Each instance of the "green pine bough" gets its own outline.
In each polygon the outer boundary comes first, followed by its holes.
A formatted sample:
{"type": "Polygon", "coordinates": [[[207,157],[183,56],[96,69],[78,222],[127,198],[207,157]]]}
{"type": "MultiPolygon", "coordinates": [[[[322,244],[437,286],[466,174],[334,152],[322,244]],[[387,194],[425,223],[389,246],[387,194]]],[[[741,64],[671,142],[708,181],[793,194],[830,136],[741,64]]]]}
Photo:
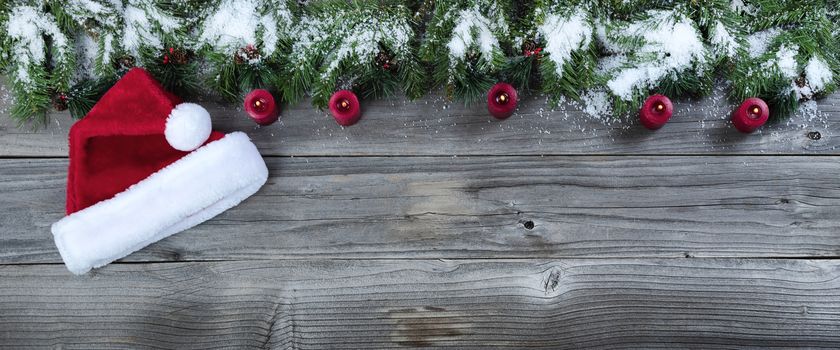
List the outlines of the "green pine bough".
{"type": "Polygon", "coordinates": [[[599,105],[597,111],[619,117],[636,110],[650,93],[661,93],[674,98],[707,95],[715,84],[722,81],[734,103],[753,96],[767,101],[776,120],[791,115],[801,102],[821,97],[836,91],[840,75],[840,11],[835,0],[532,0],[528,1],[486,0],[343,1],[247,0],[9,0],[0,3],[0,70],[9,82],[15,100],[9,114],[20,125],[42,125],[51,109],[68,110],[75,118],[83,117],[109,87],[133,66],[144,67],[169,90],[187,96],[210,91],[229,101],[238,101],[253,88],[267,88],[290,104],[310,95],[315,106],[323,109],[333,92],[347,88],[368,99],[399,93],[413,99],[440,85],[450,98],[467,102],[480,101],[495,82],[509,82],[525,93],[545,93],[555,104],[568,99],[599,105]]]}
{"type": "Polygon", "coordinates": [[[510,50],[512,36],[509,15],[511,5],[506,1],[490,0],[466,1],[462,0],[437,0],[433,9],[426,30],[424,42],[420,49],[420,56],[431,65],[435,82],[446,86],[448,94],[454,97],[468,101],[477,100],[498,80],[506,60],[505,52],[510,50]]]}
{"type": "Polygon", "coordinates": [[[412,20],[409,8],[399,3],[325,1],[309,5],[293,33],[295,39],[289,54],[285,57],[289,80],[284,86],[283,95],[287,101],[296,101],[308,92],[312,95],[313,104],[321,108],[326,107],[332,93],[340,89],[354,90],[364,97],[382,97],[401,89],[409,98],[417,98],[424,92],[425,72],[418,60],[414,49],[417,45],[416,25],[412,20]]]}

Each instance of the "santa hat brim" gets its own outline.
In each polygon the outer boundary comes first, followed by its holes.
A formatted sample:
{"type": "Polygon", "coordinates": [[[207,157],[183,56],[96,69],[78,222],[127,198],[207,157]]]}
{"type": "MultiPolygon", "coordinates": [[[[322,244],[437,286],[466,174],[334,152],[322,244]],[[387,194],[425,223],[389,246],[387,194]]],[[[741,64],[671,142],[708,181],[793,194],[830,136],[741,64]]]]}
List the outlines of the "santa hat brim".
{"type": "Polygon", "coordinates": [[[126,256],[152,243],[201,223],[236,205],[256,192],[267,181],[268,171],[264,161],[254,145],[244,133],[234,132],[201,147],[113,197],[65,217],[52,225],[52,232],[59,251],[68,269],[75,274],[83,274],[92,268],[99,267],[126,256]]]}

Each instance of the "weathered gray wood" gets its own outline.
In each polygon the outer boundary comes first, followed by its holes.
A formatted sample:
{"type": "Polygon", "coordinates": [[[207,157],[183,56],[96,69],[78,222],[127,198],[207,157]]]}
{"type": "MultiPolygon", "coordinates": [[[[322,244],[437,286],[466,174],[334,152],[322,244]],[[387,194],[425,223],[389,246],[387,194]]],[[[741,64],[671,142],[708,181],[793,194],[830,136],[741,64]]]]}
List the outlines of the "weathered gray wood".
{"type": "MultiPolygon", "coordinates": [[[[279,123],[258,129],[237,106],[204,103],[212,113],[217,128],[225,131],[240,130],[248,132],[264,155],[488,155],[643,154],[836,154],[840,139],[833,137],[840,128],[840,93],[820,101],[821,117],[800,115],[785,123],[768,127],[757,134],[741,135],[729,124],[728,117],[733,108],[720,92],[713,97],[698,101],[677,102],[675,116],[669,124],[657,132],[649,132],[635,123],[619,122],[607,125],[583,114],[579,105],[567,104],[552,112],[542,97],[532,97],[522,101],[519,113],[504,122],[492,120],[481,103],[469,107],[450,102],[435,94],[414,102],[399,97],[364,102],[364,117],[358,125],[344,129],[337,125],[326,112],[313,109],[308,101],[286,108],[279,123]],[[809,132],[820,132],[819,141],[806,136],[809,132]]],[[[12,101],[0,99],[0,156],[45,156],[62,157],[67,155],[66,134],[72,122],[67,113],[55,113],[48,128],[35,131],[18,129],[8,118],[8,105],[12,101]]]]}
{"type": "MultiPolygon", "coordinates": [[[[837,177],[840,172],[840,156],[782,157],[634,157],[494,157],[268,158],[271,177],[265,187],[247,202],[195,228],[169,238],[129,256],[127,261],[156,261],[254,259],[323,258],[668,257],[768,257],[839,256],[840,239],[840,188],[837,177]]],[[[48,226],[63,215],[66,161],[62,159],[0,160],[0,263],[60,262],[48,226]]]]}
{"type": "Polygon", "coordinates": [[[840,261],[812,261],[727,259],[589,260],[395,261],[368,260],[330,261],[270,261],[154,264],[114,264],[87,276],[73,277],[59,265],[23,266],[0,266],[0,346],[17,349],[25,346],[64,348],[138,348],[183,349],[191,348],[356,349],[403,348],[415,347],[473,349],[506,348],[578,349],[585,348],[770,348],[781,347],[840,348],[840,261]]]}

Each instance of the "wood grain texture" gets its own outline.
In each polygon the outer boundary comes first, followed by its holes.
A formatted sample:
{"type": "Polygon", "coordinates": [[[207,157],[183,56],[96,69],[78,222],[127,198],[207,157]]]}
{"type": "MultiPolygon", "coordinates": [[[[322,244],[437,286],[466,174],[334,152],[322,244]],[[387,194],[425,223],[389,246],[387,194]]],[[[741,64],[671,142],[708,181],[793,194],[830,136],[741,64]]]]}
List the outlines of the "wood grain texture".
{"type": "MultiPolygon", "coordinates": [[[[339,127],[326,112],[312,108],[308,99],[295,106],[285,106],[281,121],[271,126],[259,128],[247,118],[241,107],[202,101],[212,114],[216,128],[225,131],[245,131],[252,137],[263,155],[290,156],[356,155],[365,156],[391,155],[517,155],[618,154],[836,154],[840,139],[834,137],[840,127],[840,119],[830,117],[840,113],[840,93],[819,101],[820,116],[799,115],[787,122],[767,127],[755,134],[745,135],[738,133],[730,124],[728,118],[734,107],[719,93],[715,96],[697,101],[676,101],[674,118],[662,129],[654,133],[643,129],[635,120],[605,124],[582,113],[583,105],[565,104],[552,111],[543,97],[530,97],[521,102],[519,112],[506,121],[497,121],[488,116],[484,105],[476,104],[470,107],[447,101],[436,93],[415,102],[399,97],[364,102],[364,116],[360,124],[347,128],[339,127]],[[819,132],[819,139],[813,136],[808,138],[809,132],[819,132]]],[[[67,113],[55,113],[47,128],[35,131],[17,128],[8,118],[8,100],[0,100],[0,157],[67,157],[67,132],[73,122],[67,113]]]]}
{"type": "MultiPolygon", "coordinates": [[[[270,177],[266,186],[246,202],[197,227],[164,240],[127,257],[126,261],[164,261],[315,258],[410,258],[659,257],[836,257],[840,246],[840,189],[837,185],[840,156],[736,157],[603,157],[594,156],[520,157],[436,157],[268,158],[270,177]]],[[[63,216],[66,159],[8,160],[0,160],[0,263],[60,263],[48,226],[63,216]]]]}
{"type": "Polygon", "coordinates": [[[6,348],[42,347],[95,349],[100,348],[212,349],[221,348],[322,349],[438,348],[477,349],[503,348],[575,349],[588,348],[788,348],[793,347],[840,348],[840,261],[825,261],[694,259],[647,260],[643,259],[592,259],[588,260],[400,261],[366,260],[330,261],[269,261],[148,264],[113,264],[88,276],[72,277],[61,265],[0,266],[0,344],[6,348]]]}

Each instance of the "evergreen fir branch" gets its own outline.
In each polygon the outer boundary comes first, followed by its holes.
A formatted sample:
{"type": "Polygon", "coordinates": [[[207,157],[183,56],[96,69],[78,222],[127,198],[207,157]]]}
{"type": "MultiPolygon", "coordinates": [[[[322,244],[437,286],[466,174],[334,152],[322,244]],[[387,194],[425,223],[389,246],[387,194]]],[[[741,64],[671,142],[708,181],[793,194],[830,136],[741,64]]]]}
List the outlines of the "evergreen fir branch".
{"type": "MultiPolygon", "coordinates": [[[[62,44],[52,37],[48,37],[50,59],[47,63],[47,68],[50,74],[49,83],[51,89],[61,92],[65,92],[69,90],[71,86],[76,67],[76,55],[72,50],[69,42],[62,44]]],[[[65,39],[69,41],[69,38],[65,39]]]]}
{"type": "Polygon", "coordinates": [[[748,11],[743,11],[742,15],[750,18],[744,22],[749,23],[751,31],[756,31],[765,30],[770,28],[783,26],[798,25],[810,22],[816,17],[823,16],[830,5],[831,1],[821,0],[744,0],[748,11]]]}
{"type": "Polygon", "coordinates": [[[536,54],[539,59],[542,84],[542,90],[556,100],[562,95],[568,96],[574,99],[579,99],[580,93],[591,85],[597,60],[594,19],[588,10],[584,6],[574,7],[569,7],[570,2],[562,1],[547,1],[538,8],[541,15],[536,24],[535,32],[537,36],[537,40],[542,43],[541,51],[536,54]]]}
{"type": "Polygon", "coordinates": [[[531,90],[533,86],[537,86],[543,83],[549,84],[544,80],[540,81],[540,77],[539,71],[543,66],[539,64],[537,56],[519,56],[510,58],[504,68],[502,69],[504,80],[512,85],[519,91],[525,93],[531,90]]]}
{"type": "Polygon", "coordinates": [[[425,40],[420,50],[420,57],[434,66],[434,77],[437,83],[449,85],[447,90],[452,97],[468,101],[480,99],[500,74],[500,70],[505,67],[506,59],[503,48],[510,46],[510,21],[507,14],[511,6],[507,1],[485,0],[470,1],[456,0],[442,0],[436,2],[432,17],[428,25],[425,40]]]}
{"type": "Polygon", "coordinates": [[[323,1],[306,8],[307,15],[300,22],[310,24],[299,27],[296,35],[299,39],[293,46],[288,59],[289,74],[292,78],[292,86],[283,93],[296,100],[301,94],[301,90],[312,88],[313,105],[321,108],[325,107],[330,96],[336,89],[354,89],[364,97],[379,97],[391,94],[401,86],[408,97],[418,97],[423,89],[423,72],[417,61],[413,49],[416,37],[408,9],[404,6],[396,3],[381,3],[374,1],[323,1]]]}
{"type": "Polygon", "coordinates": [[[164,49],[156,49],[149,47],[144,48],[141,54],[142,59],[145,69],[154,77],[158,80],[165,89],[174,93],[180,96],[194,96],[199,93],[201,85],[199,78],[198,65],[194,53],[182,47],[168,46],[164,49]]]}
{"type": "Polygon", "coordinates": [[[668,10],[681,3],[686,3],[685,1],[671,0],[600,0],[601,7],[606,10],[608,16],[620,21],[632,21],[640,19],[639,15],[645,11],[652,10],[668,10]]]}
{"type": "Polygon", "coordinates": [[[487,75],[479,74],[475,71],[470,71],[464,73],[455,75],[453,78],[455,79],[449,86],[448,90],[451,90],[451,95],[454,99],[461,100],[468,104],[479,101],[487,95],[487,91],[492,87],[496,80],[487,75]]]}
{"type": "Polygon", "coordinates": [[[81,119],[91,110],[96,103],[115,82],[115,81],[104,79],[89,79],[76,84],[66,93],[67,101],[67,107],[72,117],[76,119],[81,119]]]}
{"type": "Polygon", "coordinates": [[[145,67],[168,89],[182,95],[194,95],[204,79],[227,100],[238,100],[248,90],[259,87],[277,91],[287,101],[294,102],[311,92],[315,106],[324,107],[335,89],[350,88],[366,99],[387,96],[399,90],[412,99],[428,91],[430,81],[446,85],[449,96],[461,100],[482,100],[492,83],[507,81],[524,91],[537,87],[556,100],[563,95],[577,100],[587,91],[612,94],[615,114],[633,112],[650,93],[662,93],[672,97],[703,95],[710,91],[715,70],[731,81],[733,101],[758,95],[770,104],[773,118],[784,118],[802,102],[836,92],[840,78],[840,14],[834,0],[744,0],[741,8],[726,0],[683,1],[675,0],[537,0],[517,3],[504,0],[320,0],[301,8],[293,0],[64,0],[0,1],[0,70],[9,78],[15,99],[11,114],[21,124],[43,125],[51,103],[61,107],[55,97],[64,95],[71,114],[78,117],[87,112],[103,90],[133,66],[145,67]],[[568,19],[577,11],[584,13],[592,28],[590,44],[575,46],[573,50],[550,52],[551,40],[572,38],[568,27],[552,35],[538,29],[549,20],[568,19]],[[77,72],[75,39],[81,33],[97,40],[96,74],[77,72]],[[679,65],[670,60],[665,29],[678,23],[682,25],[679,39],[702,43],[679,65]],[[766,52],[756,53],[746,38],[748,33],[769,30],[766,52]],[[165,61],[170,46],[180,52],[196,52],[183,65],[165,61]],[[653,71],[661,67],[664,73],[645,77],[626,88],[621,79],[637,78],[636,73],[653,71]],[[538,54],[523,55],[529,39],[544,50],[538,54]],[[20,24],[34,28],[35,36],[19,34],[20,24]],[[206,78],[198,67],[205,61],[210,69],[206,78]],[[29,17],[12,13],[25,8],[29,17]]]}
{"type": "Polygon", "coordinates": [[[34,125],[43,125],[50,102],[51,94],[68,90],[75,65],[71,42],[65,34],[61,32],[55,17],[42,8],[22,5],[12,8],[3,26],[7,31],[4,47],[10,48],[9,65],[15,101],[11,113],[13,118],[21,125],[33,120],[34,125]]]}
{"type": "Polygon", "coordinates": [[[658,92],[674,97],[685,95],[704,95],[711,90],[713,61],[699,27],[691,17],[691,8],[677,4],[672,10],[650,10],[633,17],[638,19],[627,21],[614,21],[609,23],[599,45],[613,55],[611,67],[603,67],[598,74],[603,76],[595,80],[602,82],[607,90],[614,96],[614,111],[621,114],[637,109],[651,92],[658,92]],[[670,44],[679,41],[679,46],[670,44]]]}
{"type": "Polygon", "coordinates": [[[258,64],[251,64],[247,62],[239,62],[231,56],[223,55],[212,52],[206,57],[214,68],[211,72],[211,76],[209,82],[210,87],[228,101],[234,102],[241,101],[245,93],[255,88],[273,89],[276,83],[280,82],[280,78],[276,76],[280,69],[267,62],[262,62],[258,64]]]}
{"type": "Polygon", "coordinates": [[[204,18],[203,14],[208,10],[206,9],[214,8],[218,0],[159,0],[155,3],[164,11],[180,19],[184,22],[184,26],[185,32],[189,33],[196,29],[204,18]]]}
{"type": "MultiPolygon", "coordinates": [[[[828,17],[827,12],[816,8],[811,8],[811,12],[805,17],[797,18],[799,23],[787,22],[783,27],[774,28],[776,35],[767,39],[765,52],[753,52],[753,56],[740,60],[737,64],[731,77],[733,84],[732,98],[737,102],[750,97],[758,97],[764,99],[770,107],[772,119],[777,120],[785,118],[795,111],[800,101],[819,97],[836,91],[840,69],[840,52],[837,41],[833,34],[837,32],[837,25],[828,17]]],[[[768,8],[787,9],[791,4],[783,2],[771,3],[762,1],[757,4],[766,12],[768,8]]],[[[825,5],[815,1],[810,3],[811,7],[825,5]]]]}
{"type": "Polygon", "coordinates": [[[18,128],[29,125],[33,128],[37,128],[46,125],[47,119],[47,114],[51,105],[51,99],[49,93],[48,74],[45,69],[39,66],[29,66],[28,71],[29,82],[12,79],[12,91],[14,95],[14,102],[10,111],[10,117],[16,124],[18,128]]]}
{"type": "Polygon", "coordinates": [[[245,0],[241,2],[230,0],[222,0],[206,14],[206,18],[200,25],[200,34],[198,41],[199,54],[205,56],[211,67],[210,86],[227,100],[238,102],[247,91],[256,88],[270,88],[287,93],[283,87],[287,84],[277,76],[282,66],[279,62],[291,43],[290,34],[294,9],[294,2],[284,0],[272,3],[266,0],[245,0]]]}
{"type": "MultiPolygon", "coordinates": [[[[391,70],[383,69],[372,62],[367,66],[356,71],[358,74],[357,78],[351,80],[345,83],[351,86],[338,86],[338,88],[349,88],[358,92],[363,99],[374,98],[380,98],[393,95],[399,88],[399,81],[396,74],[391,70]]],[[[342,67],[341,71],[351,71],[346,67],[342,67]]],[[[327,84],[327,86],[336,86],[333,84],[327,84]]]]}
{"type": "Polygon", "coordinates": [[[747,55],[746,49],[745,30],[741,17],[733,8],[730,0],[708,0],[706,1],[691,2],[688,8],[690,15],[698,25],[710,47],[710,51],[713,61],[712,65],[717,68],[728,72],[739,57],[743,57],[747,55]]]}
{"type": "Polygon", "coordinates": [[[116,2],[100,0],[44,0],[49,11],[56,19],[59,26],[64,32],[69,33],[82,29],[93,35],[98,35],[99,32],[105,30],[114,30],[117,26],[119,18],[116,14],[121,12],[122,6],[121,2],[116,2]]]}
{"type": "Polygon", "coordinates": [[[0,72],[4,72],[11,63],[11,59],[13,42],[8,35],[7,25],[9,20],[9,16],[11,12],[10,2],[0,2],[0,72]]]}
{"type": "Polygon", "coordinates": [[[556,65],[553,61],[547,60],[542,60],[540,67],[540,74],[542,81],[542,90],[555,99],[562,95],[566,96],[579,101],[581,93],[593,85],[594,80],[593,76],[597,62],[595,57],[588,53],[574,53],[571,58],[571,61],[562,68],[562,74],[558,76],[556,65]]]}
{"type": "Polygon", "coordinates": [[[426,79],[427,73],[423,66],[418,61],[415,55],[412,54],[409,60],[397,65],[398,73],[398,78],[402,85],[404,94],[410,99],[416,99],[421,97],[428,88],[426,79]]]}
{"type": "Polygon", "coordinates": [[[293,63],[287,62],[283,71],[289,76],[281,81],[278,81],[274,84],[282,89],[282,95],[284,100],[291,104],[297,103],[301,99],[313,88],[315,80],[317,76],[317,69],[320,65],[320,61],[314,60],[303,60],[293,63]]]}
{"type": "MultiPolygon", "coordinates": [[[[128,0],[124,6],[121,24],[119,46],[122,51],[138,60],[140,66],[147,66],[143,59],[143,52],[147,50],[163,50],[167,48],[167,43],[175,43],[182,42],[182,38],[186,37],[183,26],[183,21],[179,18],[161,8],[155,0],[128,0]]],[[[153,60],[152,64],[157,63],[153,60]]]]}
{"type": "MultiPolygon", "coordinates": [[[[187,36],[183,19],[169,12],[155,0],[131,0],[121,1],[85,0],[70,0],[78,7],[87,7],[85,9],[72,12],[77,21],[85,24],[85,28],[96,40],[100,51],[95,60],[95,71],[99,77],[110,79],[119,77],[132,67],[136,66],[145,67],[144,53],[149,50],[164,50],[165,43],[183,42],[187,36]],[[97,3],[111,4],[107,15],[98,15],[98,7],[90,7],[97,3]]],[[[152,65],[157,62],[148,62],[152,65]]]]}

